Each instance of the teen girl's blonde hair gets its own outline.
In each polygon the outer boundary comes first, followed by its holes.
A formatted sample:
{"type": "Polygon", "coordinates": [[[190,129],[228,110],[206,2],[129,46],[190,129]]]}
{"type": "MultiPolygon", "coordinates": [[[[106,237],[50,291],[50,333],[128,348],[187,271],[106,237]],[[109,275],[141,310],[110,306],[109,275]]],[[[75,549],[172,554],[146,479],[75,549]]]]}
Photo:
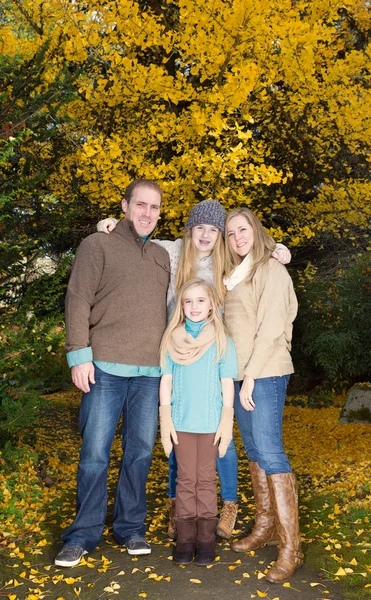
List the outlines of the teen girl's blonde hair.
{"type": "Polygon", "coordinates": [[[202,286],[206,291],[211,301],[211,311],[206,323],[212,323],[215,328],[216,358],[215,362],[221,359],[226,352],[228,347],[227,334],[219,308],[217,295],[214,287],[203,279],[199,278],[193,278],[185,283],[179,292],[175,308],[172,316],[163,336],[160,348],[160,364],[163,369],[166,362],[166,357],[169,344],[173,331],[185,322],[185,316],[183,308],[183,300],[187,291],[198,286],[202,286]]]}
{"type": "Polygon", "coordinates": [[[234,217],[239,216],[245,217],[248,223],[252,227],[254,238],[253,246],[250,251],[252,259],[252,264],[251,269],[245,281],[247,283],[251,282],[255,274],[258,267],[268,261],[276,247],[275,241],[266,231],[259,220],[250,209],[243,207],[231,211],[227,216],[226,220],[225,264],[225,277],[229,277],[236,266],[240,264],[245,257],[240,257],[231,247],[230,241],[228,237],[228,224],[234,217]]]}
{"type": "MultiPolygon", "coordinates": [[[[195,278],[197,273],[197,254],[196,249],[192,241],[192,230],[188,229],[184,234],[176,277],[175,284],[176,293],[179,295],[180,291],[185,283],[191,279],[195,278]]],[[[225,254],[224,241],[220,230],[218,230],[218,236],[212,252],[213,278],[217,301],[217,305],[223,305],[225,294],[225,288],[222,281],[223,277],[225,260],[225,254]]]]}

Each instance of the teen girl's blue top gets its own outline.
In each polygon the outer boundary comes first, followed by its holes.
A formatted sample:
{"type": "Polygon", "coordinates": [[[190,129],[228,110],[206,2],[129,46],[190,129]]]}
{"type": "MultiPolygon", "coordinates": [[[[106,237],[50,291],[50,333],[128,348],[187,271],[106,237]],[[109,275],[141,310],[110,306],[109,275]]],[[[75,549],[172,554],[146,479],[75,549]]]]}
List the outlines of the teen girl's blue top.
{"type": "MultiPolygon", "coordinates": [[[[236,378],[238,373],[236,352],[233,340],[228,337],[228,347],[223,357],[216,362],[216,346],[215,342],[199,360],[189,365],[181,365],[174,362],[168,354],[166,358],[166,364],[161,374],[172,374],[172,397],[171,401],[173,422],[176,431],[192,433],[215,433],[219,425],[223,403],[222,397],[221,378],[236,378]]],[[[196,323],[186,319],[185,330],[196,338],[207,321],[196,323]]]]}

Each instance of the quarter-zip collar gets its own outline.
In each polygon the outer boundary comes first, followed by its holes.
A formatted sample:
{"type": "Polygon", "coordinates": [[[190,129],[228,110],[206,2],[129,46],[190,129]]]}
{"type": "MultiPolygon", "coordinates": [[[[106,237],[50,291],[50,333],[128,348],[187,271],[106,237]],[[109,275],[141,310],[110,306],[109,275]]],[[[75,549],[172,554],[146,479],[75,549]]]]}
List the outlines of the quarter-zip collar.
{"type": "Polygon", "coordinates": [[[139,248],[140,248],[145,254],[147,250],[146,246],[153,236],[154,229],[144,242],[141,237],[137,232],[134,226],[132,221],[127,218],[123,218],[125,219],[120,220],[115,228],[111,233],[116,233],[123,237],[130,242],[134,244],[139,248]]]}

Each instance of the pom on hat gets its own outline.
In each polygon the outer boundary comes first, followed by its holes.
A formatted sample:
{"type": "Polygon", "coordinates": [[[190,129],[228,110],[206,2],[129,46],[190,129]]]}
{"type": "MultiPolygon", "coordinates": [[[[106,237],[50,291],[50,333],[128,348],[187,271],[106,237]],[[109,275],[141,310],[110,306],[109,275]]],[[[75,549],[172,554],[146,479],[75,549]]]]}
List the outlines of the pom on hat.
{"type": "Polygon", "coordinates": [[[217,200],[204,200],[194,206],[185,225],[185,231],[195,226],[203,224],[213,225],[219,229],[224,236],[226,215],[226,211],[217,200]]]}

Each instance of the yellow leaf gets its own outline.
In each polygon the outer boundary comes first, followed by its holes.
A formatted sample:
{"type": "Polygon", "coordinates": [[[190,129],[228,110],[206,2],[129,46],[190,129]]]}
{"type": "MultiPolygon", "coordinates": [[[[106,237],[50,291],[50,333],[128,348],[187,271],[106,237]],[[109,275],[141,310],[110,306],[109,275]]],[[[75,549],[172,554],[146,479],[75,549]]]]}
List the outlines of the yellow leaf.
{"type": "Polygon", "coordinates": [[[75,595],[79,597],[81,593],[81,587],[77,588],[74,588],[74,593],[77,594],[75,595]]]}
{"type": "Polygon", "coordinates": [[[335,576],[346,576],[347,574],[345,570],[341,567],[340,566],[338,570],[335,574],[335,576]]]}
{"type": "Polygon", "coordinates": [[[290,588],[291,587],[290,582],[285,582],[284,584],[283,582],[283,587],[285,587],[290,588]]]}
{"type": "Polygon", "coordinates": [[[349,564],[356,565],[358,565],[356,558],[352,558],[352,559],[349,564]]]}
{"type": "Polygon", "coordinates": [[[321,584],[317,582],[313,582],[311,583],[310,584],[311,587],[315,587],[321,584]]]}
{"type": "Polygon", "coordinates": [[[18,597],[14,594],[11,594],[7,596],[8,600],[16,600],[17,598],[18,597]]]}
{"type": "Polygon", "coordinates": [[[236,584],[240,585],[242,581],[243,580],[235,580],[235,584],[236,584]]]}
{"type": "Polygon", "coordinates": [[[258,577],[258,581],[259,580],[265,577],[265,574],[261,572],[258,572],[257,577],[258,577]]]}
{"type": "Polygon", "coordinates": [[[244,572],[243,575],[244,578],[250,578],[250,575],[246,572],[244,572]]]}
{"type": "Polygon", "coordinates": [[[145,598],[147,597],[147,593],[144,592],[137,595],[140,597],[145,598]]]}
{"type": "Polygon", "coordinates": [[[76,578],[70,577],[66,578],[63,581],[69,585],[73,584],[79,581],[81,581],[81,577],[76,578]]]}
{"type": "Polygon", "coordinates": [[[137,568],[133,568],[131,573],[133,574],[137,572],[138,571],[140,570],[137,568]]]}
{"type": "Polygon", "coordinates": [[[169,576],[165,577],[164,576],[164,580],[168,581],[169,583],[171,579],[171,577],[169,576]]]}
{"type": "Polygon", "coordinates": [[[348,567],[347,567],[344,569],[347,574],[353,573],[353,569],[348,567]]]}
{"type": "Polygon", "coordinates": [[[201,584],[201,581],[198,579],[196,579],[192,578],[191,580],[190,578],[190,582],[197,584],[201,584]]]}
{"type": "Polygon", "coordinates": [[[116,575],[119,576],[125,575],[125,572],[124,571],[121,571],[116,575]]]}
{"type": "Polygon", "coordinates": [[[261,592],[260,590],[256,590],[257,593],[259,597],[267,597],[267,592],[261,592]]]}
{"type": "Polygon", "coordinates": [[[234,570],[238,567],[237,566],[231,565],[227,568],[230,570],[234,570]]]}

